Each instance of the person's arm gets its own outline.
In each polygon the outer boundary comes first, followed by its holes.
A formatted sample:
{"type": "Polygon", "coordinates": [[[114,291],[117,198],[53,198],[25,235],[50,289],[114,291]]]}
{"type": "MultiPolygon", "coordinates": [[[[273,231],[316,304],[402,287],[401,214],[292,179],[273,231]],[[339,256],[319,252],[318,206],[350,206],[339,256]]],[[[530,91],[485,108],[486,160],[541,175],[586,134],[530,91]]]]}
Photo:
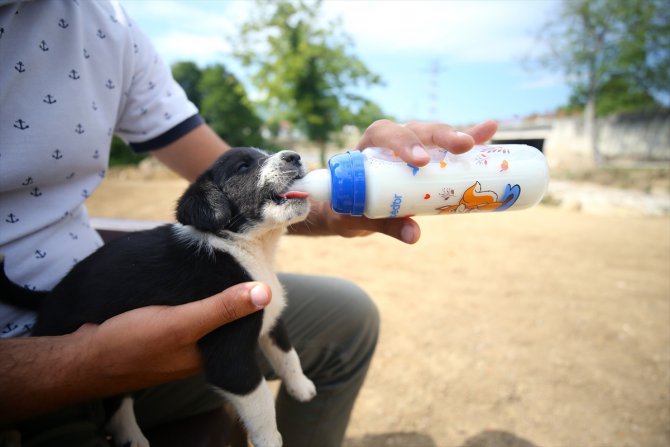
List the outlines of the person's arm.
{"type": "MultiPolygon", "coordinates": [[[[465,133],[457,131],[445,124],[413,122],[403,125],[386,120],[381,120],[372,124],[364,133],[356,148],[377,147],[391,148],[407,163],[417,166],[424,166],[431,160],[423,147],[432,146],[443,148],[455,153],[462,153],[468,151],[476,144],[483,144],[493,136],[497,129],[497,123],[493,121],[486,121],[471,128],[465,133]]],[[[308,218],[304,221],[290,226],[290,233],[301,235],[338,235],[346,237],[363,236],[377,232],[385,234],[410,244],[417,242],[420,236],[420,228],[412,218],[382,219],[372,219],[335,214],[330,208],[329,204],[321,202],[314,204],[308,218]]]]}
{"type": "Polygon", "coordinates": [[[260,283],[243,283],[232,287],[212,297],[178,306],[149,306],[130,311],[111,318],[100,325],[86,324],[75,332],[64,336],[0,339],[0,422],[14,422],[71,404],[139,389],[189,376],[201,370],[201,359],[196,344],[198,339],[220,326],[265,307],[271,299],[271,292],[268,286],[260,283]]]}
{"type": "Polygon", "coordinates": [[[166,146],[151,152],[153,156],[179,175],[192,182],[203,172],[220,156],[231,147],[224,141],[206,124],[202,124],[190,132],[166,146]]]}

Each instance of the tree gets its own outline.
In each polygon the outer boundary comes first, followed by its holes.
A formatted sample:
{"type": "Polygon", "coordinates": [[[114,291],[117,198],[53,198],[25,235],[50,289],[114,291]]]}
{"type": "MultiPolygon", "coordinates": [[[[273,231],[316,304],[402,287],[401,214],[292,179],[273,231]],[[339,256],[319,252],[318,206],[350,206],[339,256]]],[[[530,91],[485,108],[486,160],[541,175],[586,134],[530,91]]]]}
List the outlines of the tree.
{"type": "Polygon", "coordinates": [[[246,93],[244,87],[232,73],[228,72],[223,65],[217,64],[201,69],[191,62],[178,62],[172,68],[174,77],[182,86],[189,97],[199,109],[202,116],[216,133],[227,142],[234,146],[266,146],[265,142],[261,135],[262,121],[255,111],[246,93]]]}
{"type": "Polygon", "coordinates": [[[594,161],[600,163],[596,116],[618,112],[670,106],[670,10],[663,0],[564,0],[557,19],[544,24],[541,39],[547,43],[548,51],[540,60],[548,67],[561,69],[572,84],[573,92],[571,99],[571,106],[583,106],[586,124],[590,132],[594,161]]]}
{"type": "Polygon", "coordinates": [[[384,113],[380,106],[374,102],[366,99],[361,99],[359,107],[353,110],[347,110],[343,115],[343,121],[347,124],[355,125],[359,130],[363,131],[373,122],[383,118],[392,119],[392,117],[384,113]]]}
{"type": "Polygon", "coordinates": [[[332,132],[341,128],[345,117],[352,115],[351,109],[363,104],[363,99],[354,92],[359,85],[380,84],[380,78],[369,70],[349,49],[353,45],[350,39],[341,29],[341,22],[335,21],[322,25],[320,18],[321,0],[311,4],[301,0],[296,2],[281,0],[274,2],[257,1],[254,10],[257,15],[242,25],[235,42],[235,55],[245,67],[252,68],[251,81],[263,96],[262,103],[271,123],[286,120],[295,124],[311,140],[317,143],[321,150],[321,163],[325,165],[325,146],[332,132]]]}
{"type": "Polygon", "coordinates": [[[177,62],[171,67],[173,76],[175,79],[181,86],[184,90],[188,98],[195,104],[199,106],[201,102],[201,96],[198,89],[198,85],[202,77],[202,70],[193,62],[177,62]]]}

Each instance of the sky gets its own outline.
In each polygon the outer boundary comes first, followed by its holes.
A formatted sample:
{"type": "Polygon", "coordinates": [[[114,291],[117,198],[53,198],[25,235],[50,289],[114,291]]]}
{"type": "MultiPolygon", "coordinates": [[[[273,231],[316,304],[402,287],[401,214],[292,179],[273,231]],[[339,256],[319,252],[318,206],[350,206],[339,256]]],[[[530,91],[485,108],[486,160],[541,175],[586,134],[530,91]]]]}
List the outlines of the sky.
{"type": "MultiPolygon", "coordinates": [[[[344,30],[354,41],[353,53],[384,80],[384,85],[365,89],[364,95],[379,104],[386,113],[400,122],[411,120],[436,120],[455,125],[468,125],[491,118],[507,123],[531,114],[551,112],[568,101],[569,89],[560,73],[529,69],[526,61],[543,50],[536,38],[539,28],[550,19],[560,3],[555,0],[324,0],[323,9],[325,18],[341,17],[344,30]]],[[[126,0],[121,3],[153,42],[166,62],[192,61],[203,67],[209,64],[222,63],[246,83],[247,73],[231,57],[231,43],[229,38],[250,15],[254,2],[247,0],[126,0]]]]}

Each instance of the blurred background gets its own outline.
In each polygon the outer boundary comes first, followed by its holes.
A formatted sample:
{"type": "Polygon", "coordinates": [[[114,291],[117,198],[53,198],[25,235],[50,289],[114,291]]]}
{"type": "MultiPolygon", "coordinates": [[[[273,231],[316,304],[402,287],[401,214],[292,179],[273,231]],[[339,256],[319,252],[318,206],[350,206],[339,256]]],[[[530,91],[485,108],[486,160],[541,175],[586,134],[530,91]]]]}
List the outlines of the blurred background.
{"type": "MultiPolygon", "coordinates": [[[[410,247],[377,235],[357,240],[285,237],[277,259],[281,270],[334,275],[352,279],[375,298],[383,319],[379,349],[347,433],[347,446],[520,446],[670,446],[670,8],[665,0],[369,1],[126,1],[123,6],[152,40],[206,120],[229,144],[299,150],[312,169],[321,166],[330,155],[353,147],[365,128],[376,119],[443,121],[463,130],[485,119],[497,119],[501,128],[492,142],[522,142],[543,150],[551,169],[550,188],[541,205],[519,213],[421,218],[422,240],[410,247]]],[[[186,184],[115,140],[109,178],[88,202],[92,216],[172,221],[173,205],[186,184]]]]}
{"type": "Polygon", "coordinates": [[[663,0],[587,1],[336,1],[315,2],[189,1],[129,1],[124,6],[153,41],[187,92],[216,131],[233,144],[276,146],[346,146],[375,119],[387,117],[401,122],[432,119],[463,128],[489,118],[501,122],[500,140],[526,140],[545,152],[553,166],[591,162],[598,164],[611,159],[666,160],[669,142],[668,113],[670,105],[670,10],[663,0]]]}

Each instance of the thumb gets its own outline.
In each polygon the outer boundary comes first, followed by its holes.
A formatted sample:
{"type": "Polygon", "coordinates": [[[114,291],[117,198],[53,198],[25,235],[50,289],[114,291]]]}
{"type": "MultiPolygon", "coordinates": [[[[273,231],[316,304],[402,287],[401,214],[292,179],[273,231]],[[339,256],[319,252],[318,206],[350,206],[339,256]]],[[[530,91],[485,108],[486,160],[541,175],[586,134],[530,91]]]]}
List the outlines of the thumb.
{"type": "Polygon", "coordinates": [[[271,290],[267,285],[257,282],[236,284],[210,297],[166,309],[168,314],[164,318],[174,318],[178,320],[178,324],[186,329],[187,333],[183,335],[194,339],[198,339],[219,327],[264,308],[271,301],[271,290]]]}
{"type": "Polygon", "coordinates": [[[393,218],[371,219],[363,217],[354,217],[346,216],[351,224],[339,233],[346,237],[368,234],[371,232],[381,233],[392,237],[408,244],[414,244],[419,240],[421,233],[418,223],[409,217],[399,218],[393,218]]]}
{"type": "Polygon", "coordinates": [[[414,220],[409,217],[403,218],[380,219],[382,226],[381,232],[397,239],[407,244],[414,244],[419,240],[421,233],[420,227],[414,220]]]}

